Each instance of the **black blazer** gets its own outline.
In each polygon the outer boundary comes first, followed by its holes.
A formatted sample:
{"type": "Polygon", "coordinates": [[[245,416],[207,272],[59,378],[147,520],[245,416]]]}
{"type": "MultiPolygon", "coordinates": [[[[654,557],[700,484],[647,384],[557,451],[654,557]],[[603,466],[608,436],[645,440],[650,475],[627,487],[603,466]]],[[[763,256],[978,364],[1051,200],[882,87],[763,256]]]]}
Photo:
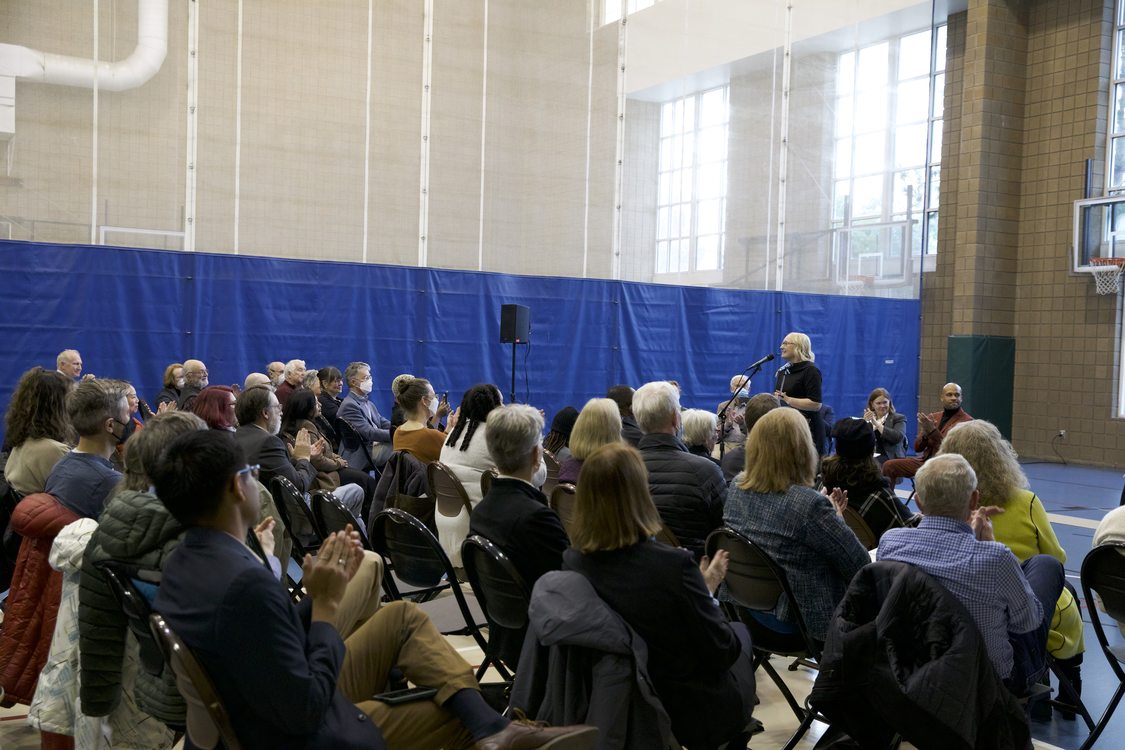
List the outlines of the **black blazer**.
{"type": "Polygon", "coordinates": [[[546,495],[521,480],[502,477],[493,480],[489,493],[470,514],[470,533],[481,535],[496,544],[512,561],[530,591],[540,576],[547,572],[561,568],[563,551],[569,547],[569,540],[557,514],[546,506],[546,495]]]}
{"type": "Polygon", "coordinates": [[[283,476],[295,485],[298,491],[306,493],[314,486],[317,471],[308,460],[292,461],[285,445],[281,438],[253,424],[239,426],[234,435],[236,442],[242,447],[248,464],[260,464],[260,480],[268,489],[273,476],[283,476]]]}
{"type": "Polygon", "coordinates": [[[714,747],[735,734],[745,725],[741,698],[729,669],[741,654],[741,644],[707,589],[692,553],[649,540],[622,549],[584,554],[572,548],[564,553],[564,569],[580,572],[590,580],[598,595],[642,637],[648,648],[648,668],[657,692],[672,720],[674,735],[683,742],[714,747]]]}

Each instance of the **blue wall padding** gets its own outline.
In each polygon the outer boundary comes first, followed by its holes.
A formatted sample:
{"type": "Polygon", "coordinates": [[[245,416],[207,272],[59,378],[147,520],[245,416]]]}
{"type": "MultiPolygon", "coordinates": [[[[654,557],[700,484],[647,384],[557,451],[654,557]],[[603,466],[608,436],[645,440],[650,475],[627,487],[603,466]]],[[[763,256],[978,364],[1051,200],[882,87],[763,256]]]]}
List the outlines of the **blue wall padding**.
{"type": "MultiPolygon", "coordinates": [[[[0,241],[0,402],[5,408],[20,374],[34,364],[53,368],[55,355],[64,348],[80,349],[86,372],[128,379],[146,399],[156,396],[165,364],[193,357],[207,362],[212,384],[241,383],[248,371],[262,371],[268,361],[303,358],[310,368],[362,359],[372,364],[377,406],[386,414],[390,411],[389,381],[401,371],[427,377],[456,404],[465,389],[476,382],[494,381],[507,396],[511,377],[511,346],[499,344],[499,309],[504,302],[530,306],[532,348],[519,347],[517,394],[525,400],[524,355],[531,403],[546,410],[548,419],[564,404],[580,406],[616,383],[640,384],[651,379],[675,379],[682,385],[684,405],[713,409],[726,393],[730,376],[768,352],[776,352],[781,338],[792,329],[809,333],[824,377],[825,399],[840,416],[861,414],[868,391],[878,385],[891,390],[898,411],[911,416],[917,411],[919,301],[735,290],[440,270],[419,268],[121,248],[0,241]]],[[[777,359],[753,381],[755,392],[771,390],[777,359]]]]}

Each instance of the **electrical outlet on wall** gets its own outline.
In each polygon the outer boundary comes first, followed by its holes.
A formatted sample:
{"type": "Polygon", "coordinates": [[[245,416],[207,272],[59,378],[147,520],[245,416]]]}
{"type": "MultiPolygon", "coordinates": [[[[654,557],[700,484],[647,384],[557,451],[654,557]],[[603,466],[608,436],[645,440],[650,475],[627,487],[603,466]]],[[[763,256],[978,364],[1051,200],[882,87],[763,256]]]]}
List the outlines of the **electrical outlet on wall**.
{"type": "Polygon", "coordinates": [[[1065,439],[1068,432],[1064,429],[1059,429],[1056,436],[1057,437],[1061,439],[1065,439]]]}

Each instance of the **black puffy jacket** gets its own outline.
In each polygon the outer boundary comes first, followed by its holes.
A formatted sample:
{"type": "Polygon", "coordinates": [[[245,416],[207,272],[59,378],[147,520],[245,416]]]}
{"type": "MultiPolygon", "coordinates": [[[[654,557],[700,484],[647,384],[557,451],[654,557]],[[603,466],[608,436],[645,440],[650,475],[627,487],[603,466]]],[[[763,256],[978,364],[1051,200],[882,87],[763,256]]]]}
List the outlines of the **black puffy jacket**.
{"type": "Polygon", "coordinates": [[[964,606],[943,586],[921,570],[902,562],[884,561],[865,566],[856,574],[831,623],[810,702],[862,747],[886,747],[895,732],[921,750],[1023,750],[1030,747],[1030,731],[1022,708],[1004,685],[990,661],[977,626],[964,606]]]}
{"type": "Polygon", "coordinates": [[[651,495],[664,523],[676,536],[682,546],[692,551],[697,559],[702,555],[705,540],[710,532],[722,526],[726,485],[720,467],[707,458],[691,454],[683,443],[672,434],[645,434],[638,445],[648,472],[651,495]]]}

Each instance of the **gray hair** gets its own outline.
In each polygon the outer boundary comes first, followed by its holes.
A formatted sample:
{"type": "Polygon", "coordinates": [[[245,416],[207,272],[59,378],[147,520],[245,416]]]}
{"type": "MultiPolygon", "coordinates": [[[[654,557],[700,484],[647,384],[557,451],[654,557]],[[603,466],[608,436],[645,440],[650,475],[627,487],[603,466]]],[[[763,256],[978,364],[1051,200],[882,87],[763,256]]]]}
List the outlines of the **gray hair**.
{"type": "Polygon", "coordinates": [[[655,381],[644,384],[634,394],[632,405],[633,413],[642,432],[647,434],[672,426],[675,416],[680,410],[679,390],[667,381],[655,381]]]}
{"type": "Polygon", "coordinates": [[[683,427],[683,441],[687,446],[707,445],[708,441],[713,438],[717,427],[717,414],[701,409],[688,409],[682,413],[683,427]]]}
{"type": "Polygon", "coordinates": [[[78,351],[73,349],[66,349],[58,354],[56,360],[57,368],[61,368],[64,364],[76,359],[80,359],[80,355],[78,351]]]}
{"type": "Polygon", "coordinates": [[[527,467],[530,463],[531,454],[534,448],[540,444],[544,423],[543,419],[537,410],[527,405],[512,404],[492,409],[487,418],[486,440],[489,453],[501,472],[510,474],[527,467]]]}
{"type": "Polygon", "coordinates": [[[303,387],[309,390],[312,390],[314,386],[319,383],[319,378],[317,370],[307,370],[302,382],[303,387]]]}
{"type": "Polygon", "coordinates": [[[956,454],[943,454],[928,460],[916,473],[914,480],[919,505],[926,515],[939,516],[966,521],[969,515],[971,494],[977,489],[977,476],[970,464],[963,456],[956,454]]]}
{"type": "Polygon", "coordinates": [[[345,382],[350,386],[353,378],[357,377],[359,370],[366,368],[370,371],[370,365],[364,362],[356,361],[357,362],[352,362],[346,367],[344,375],[345,382]]]}
{"type": "Polygon", "coordinates": [[[127,385],[124,381],[109,379],[80,381],[66,396],[66,408],[69,421],[79,436],[86,437],[98,435],[102,432],[105,420],[112,418],[116,419],[119,413],[127,408],[126,389],[127,385]]]}
{"type": "Polygon", "coordinates": [[[283,371],[283,376],[287,379],[292,373],[296,371],[298,367],[305,368],[305,361],[298,359],[292,359],[285,364],[283,371]]]}

